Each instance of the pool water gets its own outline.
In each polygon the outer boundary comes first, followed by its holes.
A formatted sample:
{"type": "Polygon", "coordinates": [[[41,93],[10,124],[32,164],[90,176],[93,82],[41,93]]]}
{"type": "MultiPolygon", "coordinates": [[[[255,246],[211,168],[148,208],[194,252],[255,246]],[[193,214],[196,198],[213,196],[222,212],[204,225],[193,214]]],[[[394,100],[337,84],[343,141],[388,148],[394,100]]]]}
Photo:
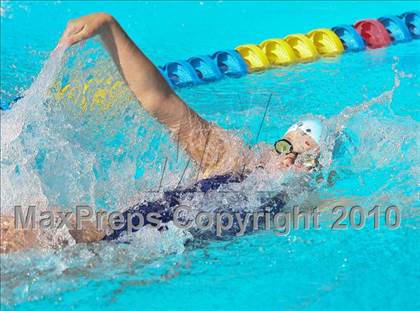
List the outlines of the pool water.
{"type": "MultiPolygon", "coordinates": [[[[364,229],[331,230],[330,226],[337,217],[328,208],[322,213],[320,230],[292,230],[286,237],[272,230],[225,241],[204,241],[200,247],[185,247],[189,234],[173,226],[161,234],[145,227],[131,244],[98,243],[91,245],[74,245],[65,231],[49,233],[68,239],[71,245],[59,250],[28,251],[16,254],[1,255],[1,310],[28,310],[68,308],[79,310],[197,310],[231,309],[250,310],[355,310],[419,310],[420,304],[417,298],[420,272],[419,235],[419,106],[420,40],[383,49],[345,54],[336,58],[256,73],[239,79],[226,79],[216,83],[178,90],[179,95],[202,116],[232,131],[256,148],[266,143],[271,145],[292,123],[309,116],[320,119],[330,132],[343,126],[344,137],[333,153],[333,143],[326,137],[323,175],[336,171],[335,183],[317,183],[314,190],[321,199],[360,205],[367,213],[375,204],[385,208],[395,204],[401,213],[401,226],[393,230],[385,225],[382,213],[379,229],[374,229],[373,218],[368,218],[364,229]],[[259,129],[270,97],[267,115],[259,129]]],[[[1,5],[1,102],[9,102],[19,95],[25,96],[10,111],[1,111],[1,212],[9,212],[17,204],[27,205],[73,207],[77,204],[88,204],[106,210],[122,209],[139,200],[160,198],[163,189],[171,189],[178,184],[188,160],[177,148],[163,127],[145,113],[125,86],[98,40],[91,40],[68,51],[50,55],[68,19],[96,11],[107,11],[115,16],[133,39],[156,64],[212,52],[270,38],[353,22],[360,19],[400,13],[420,8],[418,2],[388,2],[384,5],[374,2],[110,2],[33,2],[3,1],[1,5]],[[111,85],[117,85],[114,100],[103,105],[94,100],[97,90],[106,89],[111,85]],[[84,100],[78,92],[88,79],[95,79],[84,100]],[[68,84],[73,88],[75,97],[61,96],[59,90],[68,84]]],[[[314,176],[254,173],[238,189],[249,196],[251,206],[261,193],[286,190],[296,204],[309,194],[300,187],[300,179],[314,176]]],[[[213,206],[222,200],[235,204],[234,197],[215,192],[204,204],[196,197],[188,204],[213,206]]],[[[181,183],[188,186],[195,179],[197,168],[190,165],[181,183]]]]}

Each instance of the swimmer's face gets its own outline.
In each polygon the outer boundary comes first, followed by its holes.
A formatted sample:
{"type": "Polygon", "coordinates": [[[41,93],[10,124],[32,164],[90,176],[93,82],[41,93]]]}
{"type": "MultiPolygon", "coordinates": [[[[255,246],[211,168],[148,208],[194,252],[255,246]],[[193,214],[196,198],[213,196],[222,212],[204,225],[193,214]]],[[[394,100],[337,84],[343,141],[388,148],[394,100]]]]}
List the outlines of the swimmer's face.
{"type": "Polygon", "coordinates": [[[304,132],[300,130],[295,130],[297,131],[292,131],[287,133],[283,138],[289,141],[293,146],[293,152],[298,153],[303,153],[309,151],[316,150],[318,147],[318,145],[312,137],[308,135],[304,132]]]}
{"type": "Polygon", "coordinates": [[[277,161],[279,166],[284,169],[285,168],[291,168],[295,169],[299,171],[308,171],[309,169],[299,161],[296,161],[301,154],[307,153],[311,153],[314,155],[319,155],[319,149],[318,145],[314,139],[301,130],[295,130],[287,133],[283,138],[290,142],[294,148],[292,153],[278,155],[277,161]]]}

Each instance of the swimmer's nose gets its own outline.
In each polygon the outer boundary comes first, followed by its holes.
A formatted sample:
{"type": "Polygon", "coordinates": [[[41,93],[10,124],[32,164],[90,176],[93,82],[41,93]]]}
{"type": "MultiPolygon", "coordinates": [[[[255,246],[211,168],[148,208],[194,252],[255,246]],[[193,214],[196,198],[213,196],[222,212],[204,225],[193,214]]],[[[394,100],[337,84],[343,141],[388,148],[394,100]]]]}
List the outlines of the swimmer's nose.
{"type": "Polygon", "coordinates": [[[296,155],[294,153],[291,153],[287,154],[283,161],[283,165],[286,167],[291,167],[294,163],[296,159],[296,155]]]}

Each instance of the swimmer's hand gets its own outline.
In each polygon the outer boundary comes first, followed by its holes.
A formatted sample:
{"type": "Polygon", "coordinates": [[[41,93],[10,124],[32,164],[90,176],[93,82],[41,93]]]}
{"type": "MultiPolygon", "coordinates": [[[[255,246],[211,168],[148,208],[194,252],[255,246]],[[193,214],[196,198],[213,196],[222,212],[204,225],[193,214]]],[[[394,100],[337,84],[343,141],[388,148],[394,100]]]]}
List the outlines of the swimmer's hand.
{"type": "Polygon", "coordinates": [[[69,21],[65,30],[63,34],[58,43],[57,47],[65,46],[68,47],[99,34],[100,34],[111,24],[115,22],[114,18],[110,15],[106,13],[95,13],[75,19],[69,21]]]}

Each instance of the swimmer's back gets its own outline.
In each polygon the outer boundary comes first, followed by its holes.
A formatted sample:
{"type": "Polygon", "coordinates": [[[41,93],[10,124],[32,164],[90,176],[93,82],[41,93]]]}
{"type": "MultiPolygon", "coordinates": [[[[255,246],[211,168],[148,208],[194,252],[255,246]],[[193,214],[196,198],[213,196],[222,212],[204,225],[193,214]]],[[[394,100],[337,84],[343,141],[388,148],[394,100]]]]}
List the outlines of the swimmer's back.
{"type": "MultiPolygon", "coordinates": [[[[201,193],[206,194],[212,191],[217,191],[224,185],[235,183],[240,183],[247,177],[239,174],[225,174],[201,180],[196,183],[191,187],[164,192],[163,198],[155,201],[143,202],[135,205],[123,212],[124,224],[120,229],[115,230],[104,238],[106,241],[117,240],[128,234],[127,220],[130,216],[132,227],[130,234],[137,231],[141,222],[144,226],[149,225],[156,226],[156,223],[150,221],[147,216],[152,213],[159,214],[159,218],[161,226],[173,220],[176,208],[180,206],[183,199],[196,193],[201,193]],[[136,215],[141,213],[141,218],[136,215]]],[[[281,210],[285,204],[285,195],[280,193],[267,201],[255,212],[269,212],[273,214],[281,210]]],[[[247,211],[243,209],[239,210],[234,210],[220,207],[212,210],[212,213],[218,213],[229,212],[236,215],[242,219],[246,216],[247,211]]],[[[216,238],[214,228],[209,230],[204,231],[192,228],[191,232],[195,236],[207,238],[216,238]]],[[[232,225],[224,234],[228,236],[235,236],[241,229],[238,221],[234,216],[232,225]]]]}

